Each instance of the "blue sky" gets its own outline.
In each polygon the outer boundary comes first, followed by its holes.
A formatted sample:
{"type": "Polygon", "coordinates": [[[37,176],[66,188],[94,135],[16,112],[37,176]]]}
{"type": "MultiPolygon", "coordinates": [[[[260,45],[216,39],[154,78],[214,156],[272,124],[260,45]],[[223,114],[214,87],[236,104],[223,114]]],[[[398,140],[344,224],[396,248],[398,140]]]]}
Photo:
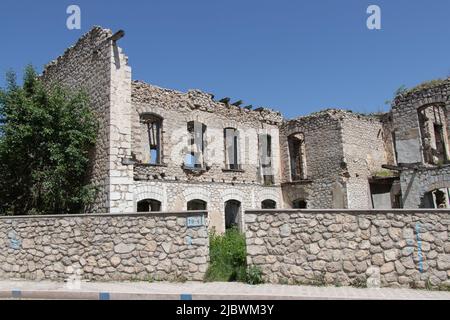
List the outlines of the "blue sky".
{"type": "MultiPolygon", "coordinates": [[[[230,97],[255,106],[266,106],[279,110],[289,118],[331,107],[345,108],[361,112],[375,112],[388,109],[385,103],[401,85],[412,86],[427,80],[450,76],[450,0],[413,1],[409,0],[340,0],[277,1],[211,0],[152,0],[106,1],[102,0],[42,1],[0,0],[0,26],[1,30],[0,71],[2,75],[10,68],[20,73],[26,64],[33,63],[41,72],[43,65],[59,55],[95,24],[115,30],[124,29],[127,36],[119,42],[129,57],[134,79],[141,80],[160,86],[184,91],[195,88],[215,94],[216,98],[230,97]],[[82,12],[82,30],[69,31],[66,27],[66,7],[71,4],[80,5],[82,12]],[[382,30],[372,31],[366,28],[367,8],[371,4],[380,5],[382,12],[382,30]]],[[[4,75],[0,84],[4,86],[4,75]]]]}

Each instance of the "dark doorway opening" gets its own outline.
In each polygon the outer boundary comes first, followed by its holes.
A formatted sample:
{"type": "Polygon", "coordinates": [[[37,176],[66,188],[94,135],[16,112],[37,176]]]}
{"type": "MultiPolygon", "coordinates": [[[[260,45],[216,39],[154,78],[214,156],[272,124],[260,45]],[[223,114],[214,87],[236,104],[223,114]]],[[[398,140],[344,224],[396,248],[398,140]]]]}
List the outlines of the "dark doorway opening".
{"type": "Polygon", "coordinates": [[[225,227],[226,229],[230,229],[234,227],[240,229],[241,204],[239,201],[235,200],[230,200],[226,202],[225,203],[225,227]]]}

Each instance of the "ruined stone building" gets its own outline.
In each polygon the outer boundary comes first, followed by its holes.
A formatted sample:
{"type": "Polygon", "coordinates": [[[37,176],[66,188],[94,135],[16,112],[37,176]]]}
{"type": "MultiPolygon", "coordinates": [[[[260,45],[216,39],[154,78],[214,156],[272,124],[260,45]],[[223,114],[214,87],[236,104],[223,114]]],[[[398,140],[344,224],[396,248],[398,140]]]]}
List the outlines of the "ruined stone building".
{"type": "Polygon", "coordinates": [[[95,27],[55,61],[45,67],[42,78],[48,84],[56,83],[74,89],[83,89],[89,94],[92,106],[100,121],[99,138],[92,154],[91,181],[98,189],[96,200],[89,212],[111,212],[208,210],[211,223],[219,232],[233,225],[242,225],[242,211],[254,208],[344,208],[353,209],[437,207],[448,206],[449,170],[448,123],[450,80],[440,82],[435,86],[405,93],[397,97],[390,113],[368,116],[347,111],[330,109],[288,121],[278,112],[264,108],[243,107],[226,99],[217,102],[213,95],[196,90],[183,93],[132,80],[132,73],[127,58],[117,43],[123,34],[95,27]]]}

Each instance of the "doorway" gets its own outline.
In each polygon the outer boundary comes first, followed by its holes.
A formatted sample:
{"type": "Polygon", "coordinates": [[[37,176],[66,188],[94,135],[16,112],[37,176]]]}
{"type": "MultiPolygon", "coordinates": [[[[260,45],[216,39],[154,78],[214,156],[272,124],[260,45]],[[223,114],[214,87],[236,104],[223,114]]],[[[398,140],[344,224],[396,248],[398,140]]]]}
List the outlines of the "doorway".
{"type": "Polygon", "coordinates": [[[230,200],[226,202],[225,203],[225,226],[226,230],[233,228],[238,228],[238,230],[241,230],[241,204],[239,201],[235,200],[230,200]]]}

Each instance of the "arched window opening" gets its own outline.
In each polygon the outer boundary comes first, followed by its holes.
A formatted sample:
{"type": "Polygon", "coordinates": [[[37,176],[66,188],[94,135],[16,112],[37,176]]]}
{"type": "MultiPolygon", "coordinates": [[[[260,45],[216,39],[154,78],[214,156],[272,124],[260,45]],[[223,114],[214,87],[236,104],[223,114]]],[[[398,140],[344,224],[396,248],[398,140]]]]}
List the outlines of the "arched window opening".
{"type": "Polygon", "coordinates": [[[298,200],[293,201],[292,206],[295,209],[306,209],[307,207],[307,203],[306,201],[302,199],[298,199],[298,200]]]}
{"type": "Polygon", "coordinates": [[[207,210],[207,202],[203,201],[204,200],[194,199],[196,200],[192,200],[187,203],[187,210],[190,211],[202,211],[207,210]]]}
{"type": "Polygon", "coordinates": [[[137,204],[137,212],[157,212],[161,211],[161,202],[157,200],[153,199],[146,199],[139,201],[137,204]]]}
{"type": "Polygon", "coordinates": [[[443,188],[441,189],[437,189],[432,191],[425,194],[424,199],[423,207],[426,208],[442,209],[446,209],[450,208],[450,188],[443,188]]]}
{"type": "Polygon", "coordinates": [[[263,209],[276,209],[276,202],[273,200],[268,199],[263,201],[262,200],[261,207],[263,209]]]}

